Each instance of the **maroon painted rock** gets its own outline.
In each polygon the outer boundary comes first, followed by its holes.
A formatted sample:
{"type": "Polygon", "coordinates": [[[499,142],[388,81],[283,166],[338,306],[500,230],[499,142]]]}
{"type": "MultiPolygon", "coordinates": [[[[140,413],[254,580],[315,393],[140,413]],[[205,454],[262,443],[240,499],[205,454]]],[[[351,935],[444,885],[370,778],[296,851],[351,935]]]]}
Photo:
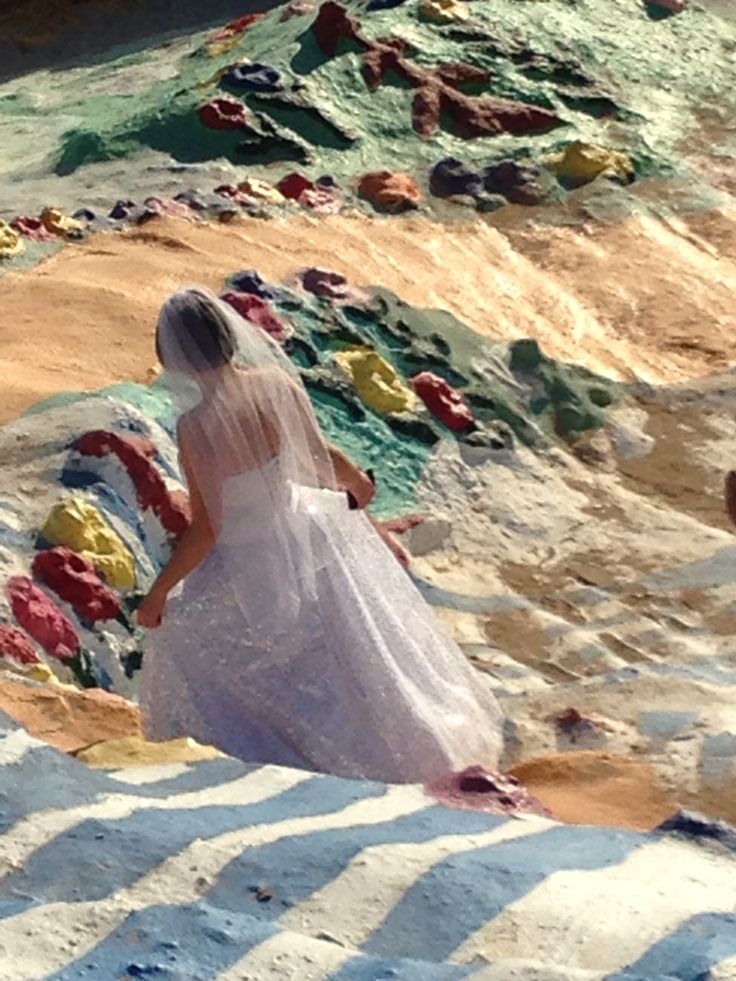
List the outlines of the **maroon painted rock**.
{"type": "Polygon", "coordinates": [[[295,172],[293,172],[281,179],[276,186],[277,189],[286,199],[298,201],[305,190],[314,190],[316,187],[315,183],[303,175],[295,172]]]}
{"type": "Polygon", "coordinates": [[[6,587],[6,591],[14,616],[26,632],[50,655],[60,660],[69,660],[77,655],[79,648],[79,638],[73,625],[63,613],[44,592],[28,578],[23,576],[17,576],[10,579],[6,587]]]}
{"type": "Polygon", "coordinates": [[[363,52],[362,73],[367,86],[373,91],[380,87],[388,76],[399,76],[415,93],[412,108],[413,129],[424,138],[432,137],[441,126],[464,139],[505,134],[521,135],[545,132],[562,124],[562,120],[554,113],[544,107],[487,96],[470,95],[464,89],[468,84],[477,85],[489,82],[490,73],[488,69],[466,63],[450,63],[431,68],[421,65],[409,57],[409,44],[395,35],[375,39],[364,36],[359,20],[349,15],[346,8],[335,0],[329,0],[321,5],[312,27],[315,42],[326,56],[335,57],[341,40],[349,40],[363,52]]]}
{"type": "Polygon", "coordinates": [[[411,380],[414,391],[434,416],[448,428],[454,432],[464,432],[473,427],[475,423],[473,413],[459,392],[443,379],[432,372],[426,371],[417,375],[411,380]]]}
{"type": "Polygon", "coordinates": [[[231,306],[243,317],[261,328],[280,344],[284,343],[287,337],[286,327],[274,312],[268,302],[263,298],[251,293],[243,293],[231,291],[222,294],[221,298],[231,306]]]}
{"type": "Polygon", "coordinates": [[[426,785],[427,792],[447,806],[484,811],[495,814],[516,814],[523,813],[551,817],[551,812],[513,776],[487,771],[481,766],[471,766],[460,772],[449,774],[426,785]]]}
{"type": "Polygon", "coordinates": [[[5,624],[0,624],[0,656],[10,658],[22,664],[34,664],[41,663],[41,659],[33,645],[25,634],[19,628],[5,624]]]}
{"type": "Polygon", "coordinates": [[[110,455],[116,456],[127,472],[135,488],[138,501],[142,510],[151,509],[158,518],[165,530],[176,538],[189,526],[190,516],[187,497],[168,488],[153,459],[156,451],[154,444],[148,439],[120,434],[103,430],[87,432],[73,444],[74,449],[81,454],[100,458],[110,455]]]}
{"type": "Polygon", "coordinates": [[[17,232],[26,238],[37,241],[48,241],[53,237],[40,218],[20,215],[14,218],[10,223],[11,227],[17,232]]]}
{"type": "Polygon", "coordinates": [[[247,121],[247,110],[245,105],[237,100],[223,97],[212,100],[199,108],[198,115],[202,124],[210,129],[229,131],[236,131],[244,127],[247,121]]]}
{"type": "Polygon", "coordinates": [[[120,614],[121,608],[118,598],[100,578],[93,564],[87,559],[66,547],[59,546],[38,552],[34,559],[32,568],[35,577],[47,586],[63,600],[71,605],[78,614],[93,622],[113,619],[120,614]]]}
{"type": "Polygon", "coordinates": [[[736,526],[736,471],[730,471],[727,475],[725,481],[725,501],[726,511],[732,523],[736,526]]]}
{"type": "Polygon", "coordinates": [[[301,283],[304,289],[316,296],[342,300],[350,298],[351,290],[346,278],[342,275],[336,272],[316,267],[312,267],[304,271],[301,275],[301,283]]]}

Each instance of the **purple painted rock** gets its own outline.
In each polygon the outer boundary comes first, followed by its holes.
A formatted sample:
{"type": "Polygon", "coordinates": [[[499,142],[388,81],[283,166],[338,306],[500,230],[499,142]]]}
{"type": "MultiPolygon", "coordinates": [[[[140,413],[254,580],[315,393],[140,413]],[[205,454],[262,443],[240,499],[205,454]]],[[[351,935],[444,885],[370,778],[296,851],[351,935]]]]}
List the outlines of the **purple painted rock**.
{"type": "Polygon", "coordinates": [[[552,191],[554,182],[552,175],[530,163],[511,160],[506,160],[486,168],[484,176],[484,185],[487,192],[501,195],[510,203],[529,206],[537,205],[545,201],[552,191]]]}
{"type": "Polygon", "coordinates": [[[438,197],[463,196],[475,197],[483,193],[484,189],[483,178],[479,172],[473,170],[457,158],[448,157],[438,162],[432,170],[430,174],[429,184],[431,193],[438,197]]]}
{"type": "Polygon", "coordinates": [[[118,220],[125,220],[130,219],[134,212],[134,211],[139,210],[135,202],[128,200],[118,200],[109,213],[109,217],[118,220]]]}
{"type": "Polygon", "coordinates": [[[222,87],[233,88],[239,90],[258,92],[274,92],[281,89],[281,76],[278,70],[273,67],[256,62],[249,62],[234,67],[223,76],[221,80],[222,87]]]}

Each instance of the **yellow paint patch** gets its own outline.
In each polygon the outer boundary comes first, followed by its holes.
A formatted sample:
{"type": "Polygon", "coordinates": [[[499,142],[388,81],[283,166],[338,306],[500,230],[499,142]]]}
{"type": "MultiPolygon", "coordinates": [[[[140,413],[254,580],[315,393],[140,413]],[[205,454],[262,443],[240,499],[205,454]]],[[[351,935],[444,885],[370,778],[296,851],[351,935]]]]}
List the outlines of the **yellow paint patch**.
{"type": "Polygon", "coordinates": [[[455,23],[465,21],[470,17],[470,11],[468,5],[460,0],[421,0],[419,7],[420,16],[425,19],[437,23],[455,23]]]}
{"type": "Polygon", "coordinates": [[[547,158],[544,162],[561,179],[577,185],[582,185],[590,182],[601,176],[613,177],[628,180],[634,177],[635,171],[633,163],[627,155],[621,152],[575,140],[564,150],[547,158]]]}
{"type": "Polygon", "coordinates": [[[279,190],[265,181],[253,178],[248,178],[241,182],[238,186],[239,191],[257,200],[267,203],[281,204],[286,203],[286,200],[279,190]]]}
{"type": "Polygon", "coordinates": [[[416,406],[416,398],[412,390],[405,386],[394,368],[374,350],[367,348],[355,348],[336,353],[334,357],[343,370],[347,373],[361,397],[369,406],[382,413],[397,413],[411,411],[416,406]]]}
{"type": "Polygon", "coordinates": [[[0,220],[0,259],[10,258],[24,252],[25,245],[20,235],[4,221],[0,220]]]}
{"type": "Polygon", "coordinates": [[[40,217],[45,228],[52,234],[60,236],[66,236],[76,231],[82,231],[86,227],[83,223],[65,215],[60,210],[53,208],[47,208],[42,213],[40,217]]]}
{"type": "Polygon", "coordinates": [[[181,738],[164,742],[150,742],[138,736],[131,736],[96,743],[76,753],[76,758],[95,768],[110,769],[178,763],[190,763],[224,757],[222,753],[213,747],[202,745],[190,738],[181,738]]]}
{"type": "Polygon", "coordinates": [[[57,677],[48,665],[44,664],[34,664],[28,666],[26,670],[23,672],[23,676],[34,681],[52,685],[57,688],[75,692],[79,690],[75,685],[64,683],[57,677]]]}
{"type": "Polygon", "coordinates": [[[211,57],[216,57],[233,50],[239,44],[242,39],[242,34],[236,34],[231,37],[224,38],[206,43],[206,54],[211,57]]]}
{"type": "Polygon", "coordinates": [[[110,527],[97,509],[82,498],[72,497],[54,507],[41,530],[41,535],[53,545],[63,545],[83,555],[102,573],[109,584],[122,589],[133,589],[136,583],[135,564],[133,556],[115,531],[110,527]]]}

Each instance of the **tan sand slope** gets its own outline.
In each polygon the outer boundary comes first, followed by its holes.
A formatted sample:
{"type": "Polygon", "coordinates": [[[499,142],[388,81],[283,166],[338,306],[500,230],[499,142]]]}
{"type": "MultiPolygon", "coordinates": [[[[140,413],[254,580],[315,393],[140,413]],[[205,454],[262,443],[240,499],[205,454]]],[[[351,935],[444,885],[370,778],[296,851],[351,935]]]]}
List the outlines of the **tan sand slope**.
{"type": "Polygon", "coordinates": [[[303,215],[268,221],[244,219],[228,226],[191,224],[170,218],[119,234],[99,234],[82,247],[70,247],[30,272],[10,273],[0,280],[1,336],[0,367],[5,383],[0,409],[0,421],[6,421],[34,401],[60,391],[98,387],[118,380],[143,379],[153,361],[152,338],[157,310],[166,295],[181,284],[197,280],[218,289],[226,275],[242,267],[257,267],[264,276],[278,280],[300,266],[321,265],[339,270],[357,284],[381,284],[415,305],[447,309],[490,338],[537,337],[549,354],[619,377],[639,376],[650,381],[676,380],[728,366],[736,327],[736,211],[694,217],[689,224],[642,218],[576,229],[527,226],[502,230],[478,221],[447,226],[419,218],[386,221],[359,216],[338,216],[319,220],[303,215]]]}

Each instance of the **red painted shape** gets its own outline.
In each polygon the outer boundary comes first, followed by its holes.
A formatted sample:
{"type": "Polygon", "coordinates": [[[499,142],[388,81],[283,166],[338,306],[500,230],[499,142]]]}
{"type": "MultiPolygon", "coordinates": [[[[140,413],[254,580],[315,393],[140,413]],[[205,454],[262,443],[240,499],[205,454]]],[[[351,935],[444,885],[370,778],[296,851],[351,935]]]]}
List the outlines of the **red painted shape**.
{"type": "Polygon", "coordinates": [[[18,628],[10,625],[0,624],[0,656],[12,658],[22,664],[33,664],[42,663],[34,647],[24,633],[18,628]]]}
{"type": "Polygon", "coordinates": [[[461,394],[440,377],[431,372],[427,371],[417,375],[411,380],[414,391],[427,407],[431,413],[453,432],[465,432],[474,425],[475,421],[472,411],[463,398],[461,394]]]}
{"type": "Polygon", "coordinates": [[[214,41],[224,40],[235,35],[241,34],[263,17],[264,13],[255,13],[242,16],[226,24],[222,29],[212,36],[211,40],[214,41]]]}
{"type": "Polygon", "coordinates": [[[79,640],[76,630],[70,621],[46,594],[28,578],[23,576],[17,576],[10,579],[6,587],[6,591],[14,616],[27,633],[50,655],[62,661],[74,658],[79,651],[79,640]]]}
{"type": "Polygon", "coordinates": [[[495,814],[513,814],[524,813],[552,817],[551,812],[514,777],[486,770],[481,766],[476,765],[459,772],[449,774],[426,785],[427,792],[447,806],[463,809],[477,810],[495,814]]]}
{"type": "Polygon", "coordinates": [[[20,215],[14,218],[10,223],[11,227],[23,237],[38,241],[46,241],[51,240],[52,236],[40,218],[20,215]]]}
{"type": "Polygon", "coordinates": [[[293,172],[281,179],[276,186],[280,193],[286,198],[290,200],[298,200],[304,191],[309,190],[314,190],[316,186],[312,181],[299,173],[293,172]]]}
{"type": "Polygon", "coordinates": [[[91,562],[68,548],[61,546],[37,552],[32,567],[35,578],[47,586],[63,600],[69,603],[79,615],[93,622],[113,619],[121,613],[121,607],[118,598],[100,578],[91,562]]]}
{"type": "Polygon", "coordinates": [[[287,337],[285,325],[275,314],[267,301],[255,294],[230,291],[222,294],[221,298],[236,310],[241,316],[262,329],[279,343],[283,344],[287,337]]]}
{"type": "Polygon", "coordinates": [[[153,460],[155,453],[155,445],[146,438],[123,435],[103,430],[96,430],[84,434],[74,444],[74,448],[81,454],[102,458],[110,454],[117,456],[134,484],[139,504],[142,510],[152,509],[167,532],[177,537],[188,527],[191,518],[186,496],[169,490],[153,460]]]}
{"type": "Polygon", "coordinates": [[[349,41],[363,52],[363,77],[371,91],[380,88],[388,74],[399,74],[415,91],[412,112],[413,127],[420,136],[428,139],[439,129],[442,119],[447,119],[453,134],[466,139],[504,134],[519,135],[545,132],[563,123],[555,113],[540,106],[486,96],[473,96],[462,90],[465,86],[488,82],[490,71],[465,63],[452,63],[429,68],[410,60],[410,44],[399,37],[369,39],[362,35],[360,21],[348,15],[346,8],[334,0],[327,0],[320,8],[311,28],[317,44],[328,57],[336,56],[341,40],[349,41]]]}
{"type": "Polygon", "coordinates": [[[243,128],[247,121],[247,109],[243,103],[233,99],[225,98],[217,98],[199,108],[198,115],[202,124],[210,129],[229,131],[236,131],[243,128]]]}

